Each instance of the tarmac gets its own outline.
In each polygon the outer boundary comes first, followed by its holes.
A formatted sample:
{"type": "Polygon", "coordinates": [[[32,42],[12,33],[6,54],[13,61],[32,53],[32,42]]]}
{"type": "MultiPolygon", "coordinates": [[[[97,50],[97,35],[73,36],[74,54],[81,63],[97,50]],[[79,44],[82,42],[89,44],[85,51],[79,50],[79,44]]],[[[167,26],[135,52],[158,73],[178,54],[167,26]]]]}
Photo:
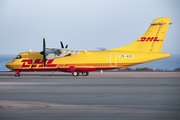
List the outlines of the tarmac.
{"type": "Polygon", "coordinates": [[[20,77],[15,77],[13,72],[0,72],[0,120],[42,120],[81,120],[121,120],[160,120],[160,119],[167,120],[180,120],[180,72],[106,72],[102,73],[98,72],[90,72],[89,76],[83,76],[73,77],[70,73],[56,72],[22,72],[20,77]]]}

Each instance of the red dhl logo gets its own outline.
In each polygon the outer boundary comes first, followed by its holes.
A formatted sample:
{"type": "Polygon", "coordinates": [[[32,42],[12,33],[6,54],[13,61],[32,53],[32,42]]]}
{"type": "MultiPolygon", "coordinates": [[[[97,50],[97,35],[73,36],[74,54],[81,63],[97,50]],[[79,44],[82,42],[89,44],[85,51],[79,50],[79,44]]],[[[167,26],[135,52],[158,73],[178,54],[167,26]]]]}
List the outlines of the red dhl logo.
{"type": "MultiPolygon", "coordinates": [[[[33,64],[31,59],[27,59],[25,60],[20,61],[23,62],[22,66],[20,67],[44,67],[43,64],[43,60],[39,59],[36,59],[33,64]]],[[[51,63],[55,60],[53,59],[51,60],[46,60],[46,67],[56,67],[57,65],[58,64],[53,64],[51,63]]]]}
{"type": "Polygon", "coordinates": [[[141,40],[137,40],[138,42],[151,41],[162,41],[164,40],[159,40],[158,37],[141,37],[141,40]]]}

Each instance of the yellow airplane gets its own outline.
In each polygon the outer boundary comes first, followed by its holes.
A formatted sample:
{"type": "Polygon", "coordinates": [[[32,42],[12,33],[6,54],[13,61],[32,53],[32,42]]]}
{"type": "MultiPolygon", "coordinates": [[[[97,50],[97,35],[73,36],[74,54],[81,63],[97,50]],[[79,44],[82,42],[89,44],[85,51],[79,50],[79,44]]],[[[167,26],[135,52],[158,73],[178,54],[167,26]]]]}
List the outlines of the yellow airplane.
{"type": "Polygon", "coordinates": [[[139,38],[133,43],[126,46],[105,50],[99,51],[81,51],[67,50],[67,45],[64,49],[63,43],[61,42],[62,49],[52,48],[45,48],[45,38],[43,38],[43,51],[39,52],[27,52],[21,53],[14,59],[10,61],[6,64],[6,67],[15,71],[15,76],[20,76],[20,71],[57,71],[70,72],[74,76],[78,76],[81,71],[83,76],[87,76],[90,71],[103,70],[108,70],[122,68],[143,63],[160,59],[170,57],[170,53],[161,53],[161,50],[168,27],[170,23],[170,18],[157,18],[151,23],[149,28],[146,33],[139,38]]]}

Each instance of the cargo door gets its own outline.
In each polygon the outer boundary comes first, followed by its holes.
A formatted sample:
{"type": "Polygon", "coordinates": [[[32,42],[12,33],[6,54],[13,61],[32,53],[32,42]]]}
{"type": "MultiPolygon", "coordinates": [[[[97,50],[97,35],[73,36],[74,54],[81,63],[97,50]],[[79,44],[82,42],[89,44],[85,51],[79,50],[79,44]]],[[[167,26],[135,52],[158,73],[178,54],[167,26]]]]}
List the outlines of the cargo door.
{"type": "Polygon", "coordinates": [[[110,55],[110,66],[114,67],[117,66],[117,52],[111,52],[110,55]]]}

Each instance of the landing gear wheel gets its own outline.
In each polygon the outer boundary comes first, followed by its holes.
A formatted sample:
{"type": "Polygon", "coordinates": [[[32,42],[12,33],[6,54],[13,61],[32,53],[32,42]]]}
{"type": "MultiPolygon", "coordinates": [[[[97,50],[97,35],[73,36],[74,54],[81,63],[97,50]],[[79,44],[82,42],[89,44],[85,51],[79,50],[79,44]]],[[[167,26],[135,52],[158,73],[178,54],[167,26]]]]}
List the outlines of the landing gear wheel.
{"type": "Polygon", "coordinates": [[[79,72],[76,70],[71,74],[76,77],[77,76],[79,76],[79,72]]]}
{"type": "Polygon", "coordinates": [[[18,77],[21,75],[18,73],[16,73],[15,76],[18,77]]]}
{"type": "Polygon", "coordinates": [[[88,76],[89,74],[89,72],[82,72],[83,77],[84,76],[88,76]]]}

